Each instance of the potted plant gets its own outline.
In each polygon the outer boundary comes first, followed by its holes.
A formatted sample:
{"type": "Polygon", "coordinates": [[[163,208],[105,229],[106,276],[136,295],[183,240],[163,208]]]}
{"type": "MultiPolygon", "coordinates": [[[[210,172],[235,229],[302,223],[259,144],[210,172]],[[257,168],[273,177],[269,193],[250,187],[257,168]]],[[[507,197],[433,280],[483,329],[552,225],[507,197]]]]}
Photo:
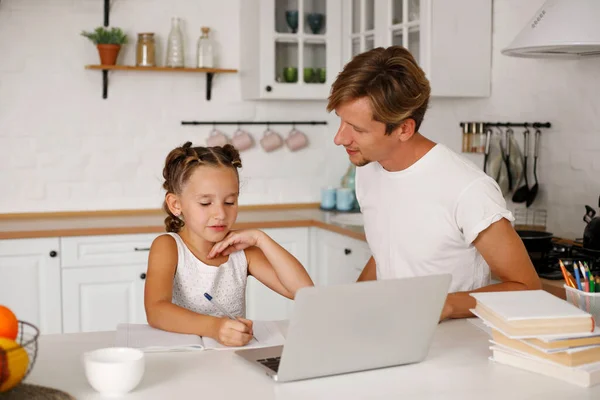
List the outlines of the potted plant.
{"type": "Polygon", "coordinates": [[[92,32],[81,31],[81,35],[91,40],[97,47],[102,65],[115,65],[120,50],[122,45],[127,43],[127,35],[119,28],[114,27],[109,29],[102,27],[98,27],[92,32]]]}

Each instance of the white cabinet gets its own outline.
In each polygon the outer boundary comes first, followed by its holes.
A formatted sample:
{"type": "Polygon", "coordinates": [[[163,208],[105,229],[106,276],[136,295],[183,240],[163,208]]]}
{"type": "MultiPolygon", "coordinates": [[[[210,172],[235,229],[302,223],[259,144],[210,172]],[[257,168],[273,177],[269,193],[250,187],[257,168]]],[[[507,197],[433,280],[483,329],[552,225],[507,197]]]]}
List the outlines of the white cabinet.
{"type": "Polygon", "coordinates": [[[241,53],[240,57],[242,89],[242,98],[247,99],[306,99],[325,100],[328,96],[331,85],[340,69],[341,51],[341,20],[342,0],[245,0],[240,2],[241,13],[240,17],[241,25],[241,53]]]}
{"type": "Polygon", "coordinates": [[[432,96],[449,97],[489,97],[491,89],[492,1],[493,0],[346,0],[343,4],[342,64],[346,63],[355,55],[375,47],[387,47],[393,45],[402,45],[411,52],[425,72],[431,84],[432,96]]]}
{"type": "Polygon", "coordinates": [[[118,323],[146,323],[144,304],[144,284],[146,275],[148,254],[152,242],[158,234],[133,234],[131,235],[112,235],[69,237],[61,239],[62,265],[62,294],[63,328],[65,333],[115,330],[118,323]]]}
{"type": "Polygon", "coordinates": [[[60,333],[62,329],[61,310],[61,292],[59,250],[59,238],[45,238],[43,239],[26,239],[0,240],[0,304],[7,306],[15,313],[18,319],[31,323],[37,326],[42,334],[60,333]]]}
{"type": "Polygon", "coordinates": [[[64,333],[104,331],[115,330],[118,323],[147,323],[144,306],[144,284],[146,264],[126,265],[63,269],[62,284],[63,299],[64,333]]]}
{"type": "MultiPolygon", "coordinates": [[[[268,288],[253,277],[249,276],[248,278],[246,294],[246,315],[248,319],[257,320],[277,320],[288,319],[294,302],[282,296],[268,288]]],[[[297,258],[300,263],[305,267],[313,279],[313,275],[309,266],[309,228],[278,228],[276,229],[266,229],[263,231],[284,248],[297,258]]]]}
{"type": "Polygon", "coordinates": [[[315,229],[314,234],[313,244],[315,251],[311,268],[316,272],[317,280],[314,284],[321,285],[330,285],[350,283],[355,282],[364,268],[371,255],[367,242],[348,237],[344,235],[321,229],[315,229]]]}

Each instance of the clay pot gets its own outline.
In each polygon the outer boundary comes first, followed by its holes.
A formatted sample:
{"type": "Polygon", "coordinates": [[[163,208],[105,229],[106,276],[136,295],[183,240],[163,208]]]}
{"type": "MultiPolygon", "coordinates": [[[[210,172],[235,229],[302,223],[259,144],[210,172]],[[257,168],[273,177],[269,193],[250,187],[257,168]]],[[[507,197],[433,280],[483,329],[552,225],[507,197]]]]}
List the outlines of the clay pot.
{"type": "Polygon", "coordinates": [[[115,65],[121,46],[116,44],[98,44],[97,47],[99,53],[100,61],[102,65],[115,65]]]}

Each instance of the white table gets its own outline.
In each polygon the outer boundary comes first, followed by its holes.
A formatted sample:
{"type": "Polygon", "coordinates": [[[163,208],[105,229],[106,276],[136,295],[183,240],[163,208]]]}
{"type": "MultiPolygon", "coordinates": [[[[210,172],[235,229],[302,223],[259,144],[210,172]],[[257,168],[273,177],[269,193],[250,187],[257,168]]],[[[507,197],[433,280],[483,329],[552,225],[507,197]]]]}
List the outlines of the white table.
{"type": "MultiPolygon", "coordinates": [[[[288,383],[276,383],[229,350],[176,353],[147,354],[145,375],[140,385],[122,399],[204,399],[208,400],[239,399],[372,399],[511,399],[600,399],[600,385],[592,388],[582,388],[551,378],[495,363],[489,360],[490,353],[487,334],[465,320],[443,322],[438,327],[427,359],[421,363],[396,367],[288,383]]],[[[36,364],[27,382],[61,389],[82,400],[103,398],[88,385],[82,366],[81,355],[85,351],[114,345],[115,332],[100,332],[41,336],[39,344],[39,352],[36,364]]]]}

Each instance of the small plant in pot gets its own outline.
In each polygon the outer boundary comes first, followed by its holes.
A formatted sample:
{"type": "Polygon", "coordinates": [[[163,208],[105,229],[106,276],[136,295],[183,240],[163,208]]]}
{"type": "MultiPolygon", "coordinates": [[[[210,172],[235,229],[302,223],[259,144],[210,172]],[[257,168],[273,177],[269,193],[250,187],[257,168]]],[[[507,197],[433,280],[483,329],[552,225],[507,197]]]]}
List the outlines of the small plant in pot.
{"type": "Polygon", "coordinates": [[[102,27],[98,27],[92,32],[82,31],[81,35],[91,40],[97,47],[102,65],[115,65],[120,50],[122,45],[127,43],[127,35],[119,28],[114,27],[109,29],[102,27]]]}

